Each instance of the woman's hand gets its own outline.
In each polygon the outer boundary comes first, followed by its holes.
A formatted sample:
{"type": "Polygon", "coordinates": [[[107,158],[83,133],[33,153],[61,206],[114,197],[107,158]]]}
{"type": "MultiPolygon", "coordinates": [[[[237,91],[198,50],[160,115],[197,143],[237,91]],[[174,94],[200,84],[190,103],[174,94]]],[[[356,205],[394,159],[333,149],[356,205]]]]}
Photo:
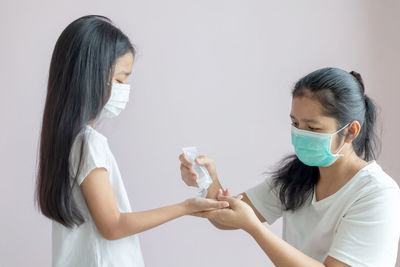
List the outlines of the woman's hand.
{"type": "MultiPolygon", "coordinates": [[[[188,160],[187,159],[184,154],[179,155],[179,159],[181,162],[180,168],[181,172],[182,180],[189,186],[197,187],[198,186],[196,181],[198,178],[198,174],[194,171],[193,166],[193,164],[188,160]]],[[[200,156],[195,159],[195,163],[199,165],[205,166],[213,181],[214,183],[217,179],[216,166],[213,160],[210,158],[206,156],[200,156]]]]}
{"type": "Polygon", "coordinates": [[[221,201],[227,201],[229,204],[229,208],[207,211],[199,212],[192,215],[207,218],[219,224],[227,226],[234,228],[239,228],[244,230],[248,232],[257,227],[261,224],[261,222],[256,215],[251,207],[247,204],[241,200],[241,196],[232,197],[222,194],[222,191],[219,191],[217,199],[221,201]]]}
{"type": "Polygon", "coordinates": [[[229,202],[224,200],[218,200],[202,198],[196,197],[198,198],[190,198],[184,201],[183,203],[187,214],[191,214],[199,212],[210,211],[229,207],[229,202]]]}

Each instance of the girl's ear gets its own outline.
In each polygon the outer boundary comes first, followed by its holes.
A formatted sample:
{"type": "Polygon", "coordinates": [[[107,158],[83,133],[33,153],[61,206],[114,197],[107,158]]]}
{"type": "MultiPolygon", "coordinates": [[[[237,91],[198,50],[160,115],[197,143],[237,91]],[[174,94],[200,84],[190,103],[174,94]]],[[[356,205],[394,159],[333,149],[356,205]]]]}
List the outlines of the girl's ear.
{"type": "Polygon", "coordinates": [[[352,121],[348,127],[348,132],[346,136],[345,142],[350,143],[354,140],[355,140],[358,135],[360,132],[361,126],[359,122],[357,121],[352,121]]]}

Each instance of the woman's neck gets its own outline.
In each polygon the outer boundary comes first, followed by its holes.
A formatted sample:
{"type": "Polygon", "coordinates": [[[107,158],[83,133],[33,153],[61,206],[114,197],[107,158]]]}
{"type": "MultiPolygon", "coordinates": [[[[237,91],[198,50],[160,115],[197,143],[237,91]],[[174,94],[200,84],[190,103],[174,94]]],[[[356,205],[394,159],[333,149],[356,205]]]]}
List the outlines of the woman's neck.
{"type": "Polygon", "coordinates": [[[345,154],[345,156],[339,158],[335,163],[328,167],[319,167],[320,174],[320,178],[317,185],[324,187],[334,187],[338,185],[343,185],[349,181],[358,171],[365,167],[368,163],[356,155],[354,151],[345,154]]]}
{"type": "Polygon", "coordinates": [[[340,189],[356,175],[356,173],[369,164],[360,158],[353,152],[345,156],[341,157],[332,165],[328,167],[319,167],[320,174],[320,178],[317,183],[316,186],[315,196],[317,201],[321,200],[335,193],[340,189]]]}

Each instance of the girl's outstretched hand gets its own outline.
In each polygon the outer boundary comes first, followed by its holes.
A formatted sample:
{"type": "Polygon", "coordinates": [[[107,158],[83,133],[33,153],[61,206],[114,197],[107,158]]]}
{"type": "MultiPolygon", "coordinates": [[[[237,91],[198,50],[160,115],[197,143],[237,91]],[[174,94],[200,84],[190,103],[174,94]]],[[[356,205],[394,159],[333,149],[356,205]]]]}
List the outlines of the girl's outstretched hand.
{"type": "Polygon", "coordinates": [[[221,190],[216,198],[221,201],[225,201],[229,203],[229,208],[219,209],[215,210],[198,212],[192,215],[200,217],[207,218],[216,222],[219,224],[235,228],[239,228],[244,230],[248,232],[252,229],[257,226],[261,223],[251,207],[247,204],[241,200],[241,195],[234,197],[229,196],[226,191],[224,194],[221,190]]]}
{"type": "Polygon", "coordinates": [[[229,202],[224,200],[207,199],[205,198],[195,197],[197,198],[190,198],[184,201],[184,204],[186,208],[188,214],[191,214],[199,212],[209,211],[226,208],[229,207],[229,202]]]}

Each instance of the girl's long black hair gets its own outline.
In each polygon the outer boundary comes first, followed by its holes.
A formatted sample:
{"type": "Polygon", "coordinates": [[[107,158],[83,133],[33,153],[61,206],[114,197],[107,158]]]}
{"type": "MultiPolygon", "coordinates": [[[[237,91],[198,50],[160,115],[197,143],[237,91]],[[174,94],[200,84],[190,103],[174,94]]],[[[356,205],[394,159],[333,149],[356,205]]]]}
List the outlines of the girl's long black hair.
{"type": "MultiPolygon", "coordinates": [[[[361,125],[360,133],[352,143],[353,149],[358,156],[367,161],[375,159],[380,149],[380,140],[375,126],[377,114],[375,104],[365,93],[364,84],[360,74],[353,71],[349,73],[343,70],[336,68],[325,68],[314,71],[302,78],[296,83],[292,92],[292,97],[299,97],[309,95],[320,102],[323,108],[324,115],[337,119],[337,130],[343,127],[348,123],[354,121],[358,121],[361,125]]],[[[303,206],[313,193],[314,187],[317,183],[319,179],[319,168],[306,165],[299,160],[296,155],[290,155],[282,160],[272,174],[273,181],[272,185],[277,190],[284,211],[293,211],[303,206]]]]}
{"type": "MultiPolygon", "coordinates": [[[[72,196],[72,189],[80,170],[79,166],[75,177],[71,177],[69,160],[71,148],[75,138],[82,129],[91,121],[97,118],[110,95],[110,86],[116,60],[127,53],[136,53],[128,37],[112,24],[111,20],[103,16],[89,15],[80,18],[70,23],[57,40],[52,56],[50,65],[47,90],[47,95],[44,110],[41,134],[36,193],[36,202],[44,215],[68,227],[83,223],[84,219],[72,196]]],[[[84,135],[80,146],[82,155],[86,141],[84,135]]],[[[82,159],[78,165],[81,165],[82,159]]]]}

